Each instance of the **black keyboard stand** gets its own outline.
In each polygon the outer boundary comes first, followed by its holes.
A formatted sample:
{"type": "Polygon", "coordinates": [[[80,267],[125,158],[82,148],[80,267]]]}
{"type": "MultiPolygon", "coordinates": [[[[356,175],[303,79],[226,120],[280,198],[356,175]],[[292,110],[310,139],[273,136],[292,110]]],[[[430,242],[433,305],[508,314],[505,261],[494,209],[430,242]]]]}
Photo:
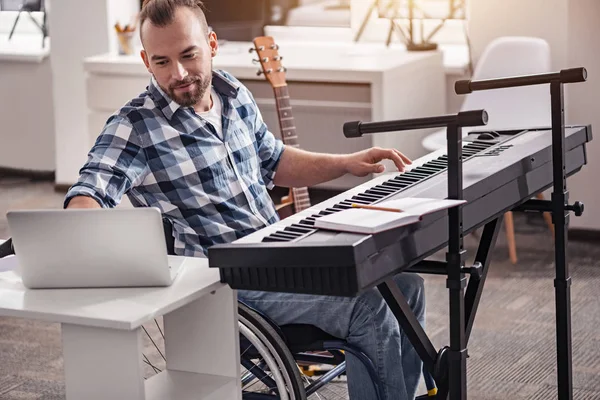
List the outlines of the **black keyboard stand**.
{"type": "MultiPolygon", "coordinates": [[[[581,67],[552,73],[506,78],[475,81],[458,81],[455,85],[456,94],[465,94],[473,91],[543,84],[550,84],[551,102],[552,136],[553,190],[550,201],[528,200],[514,210],[523,211],[551,212],[553,222],[555,226],[555,259],[556,279],[554,280],[556,313],[557,373],[558,396],[559,400],[569,400],[573,399],[570,293],[571,279],[568,267],[567,250],[569,212],[573,211],[577,217],[583,213],[583,204],[579,202],[569,205],[569,194],[566,183],[565,164],[565,141],[564,98],[563,85],[567,83],[585,82],[587,78],[587,71],[581,67]]],[[[455,397],[460,400],[465,397],[455,397]]]]}

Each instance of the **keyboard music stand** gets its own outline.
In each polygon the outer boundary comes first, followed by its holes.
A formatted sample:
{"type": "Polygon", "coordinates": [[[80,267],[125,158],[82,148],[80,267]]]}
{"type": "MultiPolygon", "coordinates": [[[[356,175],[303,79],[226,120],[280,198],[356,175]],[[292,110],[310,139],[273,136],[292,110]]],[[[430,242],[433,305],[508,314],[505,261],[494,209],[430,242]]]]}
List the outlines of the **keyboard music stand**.
{"type": "MultiPolygon", "coordinates": [[[[466,255],[463,244],[463,236],[462,205],[448,209],[448,249],[445,262],[424,260],[407,270],[413,272],[431,273],[447,275],[447,286],[449,290],[450,322],[450,346],[437,351],[416,318],[409,305],[392,278],[387,279],[377,287],[415,349],[438,386],[439,391],[435,398],[446,399],[449,393],[451,399],[466,399],[466,375],[467,343],[483,288],[483,284],[491,256],[491,252],[496,240],[500,224],[500,218],[488,222],[485,226],[474,265],[468,268],[464,267],[466,255]],[[468,287],[465,273],[471,273],[468,287]]],[[[487,124],[488,116],[485,110],[473,110],[451,115],[391,121],[363,123],[359,121],[344,123],[344,135],[349,138],[359,137],[364,134],[447,127],[448,183],[448,199],[463,200],[462,135],[462,127],[479,126],[487,124]]]]}
{"type": "Polygon", "coordinates": [[[553,187],[551,200],[529,200],[513,210],[520,211],[551,212],[553,222],[555,226],[555,262],[556,278],[554,282],[555,290],[556,319],[557,369],[558,397],[561,400],[571,400],[573,396],[572,373],[572,359],[570,293],[571,279],[568,266],[567,251],[569,212],[573,211],[576,216],[582,215],[585,206],[580,202],[569,203],[569,193],[567,189],[565,169],[565,140],[564,97],[563,84],[583,82],[587,80],[587,72],[585,68],[579,67],[552,73],[474,81],[463,80],[455,82],[455,90],[457,94],[466,94],[475,91],[533,85],[550,84],[551,100],[553,187]]]}

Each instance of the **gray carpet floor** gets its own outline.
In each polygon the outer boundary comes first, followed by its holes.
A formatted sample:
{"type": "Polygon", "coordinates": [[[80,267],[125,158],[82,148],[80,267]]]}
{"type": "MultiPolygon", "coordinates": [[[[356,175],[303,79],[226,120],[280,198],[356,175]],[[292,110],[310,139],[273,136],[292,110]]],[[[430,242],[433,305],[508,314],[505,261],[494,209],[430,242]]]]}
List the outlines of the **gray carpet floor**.
{"type": "MultiPolygon", "coordinates": [[[[543,400],[556,398],[556,369],[554,321],[553,254],[551,238],[541,219],[519,215],[515,217],[519,262],[512,266],[508,260],[504,231],[500,235],[469,345],[468,374],[468,391],[470,399],[490,400],[494,399],[538,399],[543,400]]],[[[59,325],[11,318],[0,318],[0,399],[64,399],[64,380],[61,350],[60,329],[59,325]]],[[[573,370],[574,399],[600,399],[600,275],[600,247],[597,243],[583,242],[571,242],[569,246],[570,264],[573,277],[572,294],[573,370]]],[[[61,208],[63,194],[55,193],[50,183],[0,178],[0,239],[10,235],[4,216],[7,210],[27,208],[61,208]]],[[[425,276],[427,303],[427,331],[437,348],[448,344],[448,296],[443,276],[425,276]]],[[[348,398],[341,383],[331,387],[336,394],[326,398],[348,398]]],[[[474,254],[476,239],[471,235],[465,239],[469,254],[474,254]]]]}

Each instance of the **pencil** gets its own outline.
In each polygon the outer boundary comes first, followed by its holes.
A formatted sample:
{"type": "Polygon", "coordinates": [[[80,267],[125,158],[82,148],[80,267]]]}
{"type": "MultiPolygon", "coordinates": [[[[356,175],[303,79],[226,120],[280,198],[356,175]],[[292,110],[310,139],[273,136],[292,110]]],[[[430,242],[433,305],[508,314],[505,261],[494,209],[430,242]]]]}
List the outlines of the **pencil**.
{"type": "Polygon", "coordinates": [[[360,208],[367,209],[384,211],[395,212],[403,212],[403,210],[394,208],[383,207],[366,205],[359,204],[353,203],[352,206],[354,208],[360,208]]]}

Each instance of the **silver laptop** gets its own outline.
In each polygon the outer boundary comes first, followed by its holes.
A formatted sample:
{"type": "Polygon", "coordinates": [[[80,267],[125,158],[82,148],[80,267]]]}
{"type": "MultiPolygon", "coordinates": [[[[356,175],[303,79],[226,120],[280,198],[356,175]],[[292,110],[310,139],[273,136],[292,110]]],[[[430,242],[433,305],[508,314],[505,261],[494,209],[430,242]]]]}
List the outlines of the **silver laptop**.
{"type": "Polygon", "coordinates": [[[130,208],[124,209],[25,210],[7,212],[7,219],[23,283],[27,288],[60,288],[170,286],[183,265],[184,257],[168,256],[160,211],[156,208],[130,208]]]}

